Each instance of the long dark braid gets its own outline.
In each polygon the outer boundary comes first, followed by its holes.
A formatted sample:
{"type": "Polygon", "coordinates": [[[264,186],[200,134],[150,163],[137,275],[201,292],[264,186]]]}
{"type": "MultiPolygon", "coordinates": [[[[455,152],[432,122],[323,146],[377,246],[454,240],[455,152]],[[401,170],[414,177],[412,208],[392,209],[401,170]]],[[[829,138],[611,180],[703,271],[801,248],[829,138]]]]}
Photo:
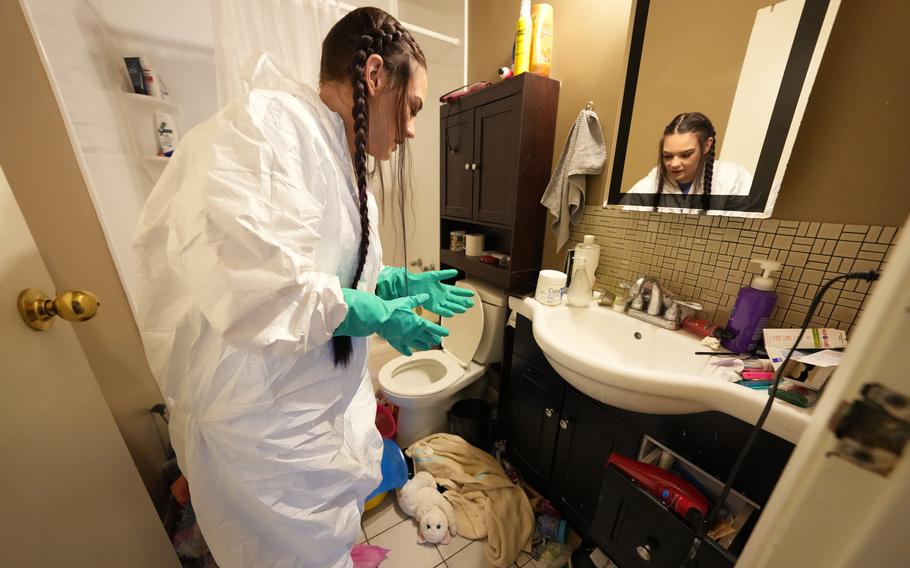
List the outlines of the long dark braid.
{"type": "Polygon", "coordinates": [[[709,149],[702,157],[696,177],[696,181],[701,180],[702,184],[702,207],[705,212],[709,210],[715,157],[716,133],[712,123],[707,116],[699,112],[680,113],[673,118],[664,130],[659,143],[658,162],[658,184],[653,207],[657,212],[667,173],[663,158],[664,141],[667,135],[694,132],[702,149],[710,137],[711,145],[709,149]]]}
{"type": "Polygon", "coordinates": [[[711,145],[704,158],[704,166],[702,170],[703,174],[703,182],[702,205],[703,211],[707,212],[710,208],[710,201],[712,186],[713,174],[715,157],[716,137],[713,127],[708,121],[710,128],[709,136],[711,139],[711,145]]]}
{"type": "MultiPolygon", "coordinates": [[[[383,57],[383,66],[389,71],[390,87],[399,87],[399,106],[403,108],[406,103],[405,93],[410,80],[412,58],[425,67],[426,63],[422,51],[410,35],[393,17],[376,8],[361,8],[352,11],[335,25],[324,40],[320,73],[320,83],[329,80],[340,80],[344,74],[353,86],[354,154],[353,159],[358,195],[361,233],[359,242],[357,267],[350,287],[356,288],[362,276],[370,243],[370,229],[368,207],[367,145],[369,129],[369,109],[366,77],[364,71],[368,57],[374,53],[383,57]],[[348,66],[344,65],[346,51],[352,47],[354,52],[347,58],[348,66]],[[345,66],[346,73],[341,72],[345,66]]],[[[351,337],[346,336],[333,337],[333,358],[336,366],[347,365],[353,352],[351,337]]],[[[399,159],[403,160],[406,154],[402,152],[399,159]]],[[[403,183],[399,179],[402,192],[403,183]]]]}

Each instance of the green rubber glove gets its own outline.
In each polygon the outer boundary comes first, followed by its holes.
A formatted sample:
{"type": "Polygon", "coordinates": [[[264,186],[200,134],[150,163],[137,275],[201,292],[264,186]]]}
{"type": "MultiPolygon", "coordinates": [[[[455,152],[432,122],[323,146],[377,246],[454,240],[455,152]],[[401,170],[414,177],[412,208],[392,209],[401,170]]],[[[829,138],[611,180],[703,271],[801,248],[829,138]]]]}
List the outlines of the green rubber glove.
{"type": "Polygon", "coordinates": [[[396,350],[407,356],[412,355],[413,350],[427,350],[440,343],[441,338],[450,335],[448,330],[417,315],[411,310],[420,305],[426,307],[430,299],[429,294],[422,294],[389,300],[385,300],[374,294],[353,289],[342,288],[343,295],[348,308],[346,318],[333,334],[335,336],[352,336],[357,337],[368,336],[376,333],[388,341],[396,350]]]}
{"type": "Polygon", "coordinates": [[[440,316],[449,318],[459,313],[463,313],[469,308],[473,306],[473,292],[467,289],[445,284],[440,281],[457,277],[458,271],[453,269],[418,273],[411,273],[402,267],[384,267],[379,275],[375,293],[383,299],[389,300],[415,294],[429,294],[430,301],[422,305],[432,312],[440,316]]]}

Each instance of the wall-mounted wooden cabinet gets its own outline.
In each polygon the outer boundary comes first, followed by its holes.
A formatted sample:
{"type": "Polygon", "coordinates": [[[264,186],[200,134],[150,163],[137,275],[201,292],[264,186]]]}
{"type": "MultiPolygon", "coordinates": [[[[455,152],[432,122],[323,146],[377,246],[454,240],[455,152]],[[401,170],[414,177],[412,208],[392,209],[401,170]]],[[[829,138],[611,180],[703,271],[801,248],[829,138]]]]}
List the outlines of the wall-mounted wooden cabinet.
{"type": "Polygon", "coordinates": [[[552,160],[559,86],[559,81],[525,73],[448,104],[441,105],[441,123],[440,164],[441,186],[440,260],[444,264],[508,289],[535,281],[540,266],[545,228],[546,210],[539,202],[549,180],[552,160]],[[509,255],[511,259],[508,269],[482,264],[477,258],[449,250],[449,233],[455,229],[485,235],[485,249],[509,255]]]}

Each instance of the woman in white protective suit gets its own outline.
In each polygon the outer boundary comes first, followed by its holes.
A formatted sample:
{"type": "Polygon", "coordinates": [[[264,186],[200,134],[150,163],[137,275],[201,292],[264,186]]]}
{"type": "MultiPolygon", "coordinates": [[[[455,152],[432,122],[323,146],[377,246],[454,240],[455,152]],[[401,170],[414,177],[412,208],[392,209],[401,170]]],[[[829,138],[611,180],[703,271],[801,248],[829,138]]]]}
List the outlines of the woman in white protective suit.
{"type": "Polygon", "coordinates": [[[366,368],[367,336],[377,332],[404,354],[436,344],[449,332],[412,312],[419,304],[447,318],[472,306],[469,292],[441,283],[455,271],[409,274],[402,268],[382,267],[375,201],[367,189],[366,154],[387,161],[399,145],[414,137],[414,117],[424,103],[427,90],[426,61],[417,43],[395,19],[378,9],[354,9],[332,28],[323,43],[319,93],[292,80],[267,56],[253,64],[250,92],[187,133],[142,211],[135,249],[139,259],[139,323],[148,359],[171,412],[170,433],[180,468],[187,478],[198,524],[220,567],[352,567],[350,552],[358,537],[364,499],[380,482],[381,439],[374,425],[376,404],[366,368]]]}

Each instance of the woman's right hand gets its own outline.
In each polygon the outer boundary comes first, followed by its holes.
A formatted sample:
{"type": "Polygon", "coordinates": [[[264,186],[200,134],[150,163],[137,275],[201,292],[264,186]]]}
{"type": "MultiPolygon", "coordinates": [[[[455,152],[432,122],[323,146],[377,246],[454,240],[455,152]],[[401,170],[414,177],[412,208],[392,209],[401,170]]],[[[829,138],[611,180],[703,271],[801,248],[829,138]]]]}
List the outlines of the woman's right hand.
{"type": "Polygon", "coordinates": [[[414,350],[426,350],[441,342],[441,338],[449,335],[448,330],[423,318],[412,311],[416,307],[431,303],[430,294],[420,294],[385,301],[374,294],[344,287],[342,290],[348,310],[345,320],[334,332],[334,336],[366,336],[376,333],[385,339],[397,350],[406,356],[410,356],[414,350]]]}

